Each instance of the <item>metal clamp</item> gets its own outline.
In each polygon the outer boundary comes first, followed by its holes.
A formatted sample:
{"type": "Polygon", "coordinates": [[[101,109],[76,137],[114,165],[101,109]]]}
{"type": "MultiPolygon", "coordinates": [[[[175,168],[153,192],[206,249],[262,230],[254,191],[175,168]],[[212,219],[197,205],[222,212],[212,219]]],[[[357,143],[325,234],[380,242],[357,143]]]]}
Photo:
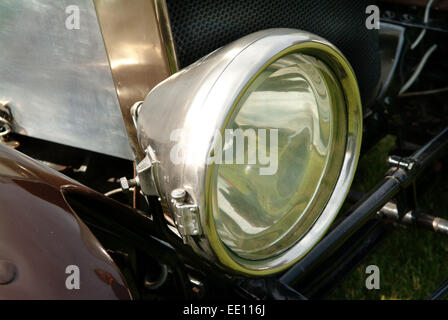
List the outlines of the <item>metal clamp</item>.
{"type": "Polygon", "coordinates": [[[413,159],[409,158],[404,158],[397,156],[393,155],[388,157],[387,162],[390,166],[394,167],[401,168],[407,171],[411,171],[413,170],[415,165],[415,161],[413,159]]]}
{"type": "Polygon", "coordinates": [[[171,196],[172,202],[174,206],[174,218],[176,226],[185,243],[187,236],[194,236],[201,235],[202,231],[200,223],[199,212],[199,208],[196,204],[187,202],[188,198],[188,194],[184,189],[175,189],[171,192],[171,196]]]}
{"type": "Polygon", "coordinates": [[[137,164],[136,168],[137,176],[136,180],[139,184],[142,191],[145,195],[159,195],[156,185],[157,181],[156,180],[155,166],[159,163],[156,158],[153,150],[149,146],[146,151],[146,154],[142,161],[137,164]]]}

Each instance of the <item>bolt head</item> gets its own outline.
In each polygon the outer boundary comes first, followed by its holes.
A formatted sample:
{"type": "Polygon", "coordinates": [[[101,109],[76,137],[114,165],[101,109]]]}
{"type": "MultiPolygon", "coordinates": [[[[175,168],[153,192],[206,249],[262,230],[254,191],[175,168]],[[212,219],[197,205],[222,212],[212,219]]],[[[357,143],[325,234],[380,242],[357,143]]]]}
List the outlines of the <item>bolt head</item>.
{"type": "Polygon", "coordinates": [[[181,201],[185,200],[187,194],[185,189],[179,188],[172,190],[171,195],[172,199],[176,201],[181,201]]]}
{"type": "Polygon", "coordinates": [[[121,177],[119,181],[120,181],[120,185],[122,189],[126,191],[129,190],[130,187],[128,181],[126,177],[121,177]]]}

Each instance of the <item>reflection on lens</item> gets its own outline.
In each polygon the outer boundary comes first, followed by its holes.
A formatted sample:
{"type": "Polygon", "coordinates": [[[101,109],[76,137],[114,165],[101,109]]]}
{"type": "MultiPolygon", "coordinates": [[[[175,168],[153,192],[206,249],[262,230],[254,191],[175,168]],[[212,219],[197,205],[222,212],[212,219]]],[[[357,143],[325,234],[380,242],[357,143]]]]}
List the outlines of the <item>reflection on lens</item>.
{"type": "Polygon", "coordinates": [[[295,53],[282,57],[263,70],[248,87],[236,106],[232,116],[229,120],[223,133],[226,138],[223,147],[223,161],[215,166],[216,192],[213,196],[214,217],[218,234],[225,246],[239,257],[252,260],[266,259],[277,255],[292,246],[308,231],[318,217],[330,196],[338,176],[344,155],[346,134],[346,120],[344,98],[338,82],[329,68],[321,61],[310,56],[295,53]]]}

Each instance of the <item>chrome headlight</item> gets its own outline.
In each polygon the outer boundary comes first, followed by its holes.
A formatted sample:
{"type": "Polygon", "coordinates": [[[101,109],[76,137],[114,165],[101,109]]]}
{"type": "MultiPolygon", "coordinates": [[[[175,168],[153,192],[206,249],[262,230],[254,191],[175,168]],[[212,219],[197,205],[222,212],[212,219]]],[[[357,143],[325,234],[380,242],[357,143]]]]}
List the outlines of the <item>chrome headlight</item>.
{"type": "Polygon", "coordinates": [[[348,62],[334,46],[323,39],[312,34],[290,29],[271,29],[249,35],[214,52],[159,84],[147,97],[138,116],[138,139],[147,156],[137,167],[143,188],[150,194],[149,183],[153,183],[166,212],[175,222],[183,239],[199,253],[229,270],[245,274],[266,275],[285,269],[305,255],[321,238],[337,214],[345,198],[354,174],[360,149],[362,126],[362,111],[356,79],[348,62]]]}

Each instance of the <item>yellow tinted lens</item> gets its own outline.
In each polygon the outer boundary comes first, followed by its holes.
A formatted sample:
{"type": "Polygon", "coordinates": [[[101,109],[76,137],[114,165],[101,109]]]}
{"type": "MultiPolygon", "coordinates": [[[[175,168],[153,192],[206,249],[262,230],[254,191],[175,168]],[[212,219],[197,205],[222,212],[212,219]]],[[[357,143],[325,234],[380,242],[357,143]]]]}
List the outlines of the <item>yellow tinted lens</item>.
{"type": "Polygon", "coordinates": [[[254,79],[236,105],[234,113],[222,134],[222,162],[216,165],[215,177],[216,189],[213,199],[214,215],[218,235],[227,248],[241,258],[252,260],[266,259],[277,255],[293,245],[308,231],[318,217],[333,190],[344,156],[346,133],[346,119],[343,93],[336,78],[328,67],[321,61],[309,56],[297,53],[284,56],[267,67],[254,79]]]}

